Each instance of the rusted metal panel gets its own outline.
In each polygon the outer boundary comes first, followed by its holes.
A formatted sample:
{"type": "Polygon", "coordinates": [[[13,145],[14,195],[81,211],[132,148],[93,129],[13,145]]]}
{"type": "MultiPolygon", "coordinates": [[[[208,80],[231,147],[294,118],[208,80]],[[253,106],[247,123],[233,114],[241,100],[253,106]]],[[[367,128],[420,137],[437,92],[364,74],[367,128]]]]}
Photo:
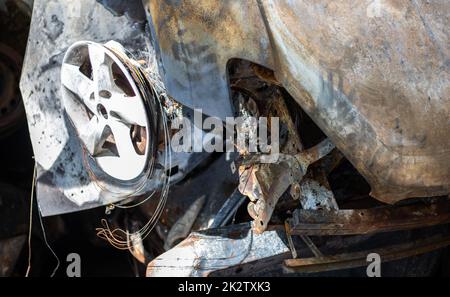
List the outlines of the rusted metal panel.
{"type": "Polygon", "coordinates": [[[449,20],[450,8],[448,1],[337,1],[333,0],[303,1],[268,0],[259,1],[264,12],[277,62],[275,76],[353,164],[368,180],[372,188],[372,195],[380,200],[391,203],[410,197],[420,197],[449,194],[450,186],[450,127],[448,123],[450,108],[449,20]]]}
{"type": "Polygon", "coordinates": [[[169,91],[177,100],[192,107],[202,107],[207,114],[224,116],[230,113],[225,65],[230,57],[248,59],[273,69],[277,79],[368,181],[372,189],[372,196],[385,202],[392,203],[407,198],[445,195],[450,192],[450,127],[448,123],[450,111],[449,28],[450,5],[448,1],[366,0],[354,2],[339,0],[298,1],[276,0],[240,1],[165,1],[147,0],[155,42],[159,44],[161,64],[169,91]]]}
{"type": "Polygon", "coordinates": [[[407,206],[387,206],[368,209],[336,210],[311,210],[299,209],[294,212],[292,220],[290,224],[291,228],[290,233],[294,235],[351,235],[393,231],[413,229],[442,224],[450,223],[450,204],[449,200],[445,200],[430,204],[418,204],[407,206]]]}
{"type": "Polygon", "coordinates": [[[11,276],[17,261],[24,245],[26,241],[26,235],[20,235],[12,238],[0,240],[0,277],[4,277],[11,276]]]}
{"type": "Polygon", "coordinates": [[[367,256],[372,253],[377,253],[381,258],[383,262],[387,262],[420,255],[446,247],[450,245],[450,236],[446,236],[435,236],[430,238],[422,239],[406,243],[366,251],[342,254],[330,256],[325,256],[309,258],[288,259],[284,261],[286,268],[286,272],[299,272],[308,273],[321,272],[359,267],[368,265],[367,256]]]}
{"type": "Polygon", "coordinates": [[[240,57],[269,67],[273,66],[271,48],[256,0],[245,1],[237,0],[199,0],[173,1],[147,0],[147,8],[153,25],[152,31],[155,48],[159,49],[161,74],[164,78],[168,93],[179,102],[192,108],[200,108],[206,114],[223,118],[233,115],[229,92],[227,72],[227,64],[230,59],[240,57]]]}

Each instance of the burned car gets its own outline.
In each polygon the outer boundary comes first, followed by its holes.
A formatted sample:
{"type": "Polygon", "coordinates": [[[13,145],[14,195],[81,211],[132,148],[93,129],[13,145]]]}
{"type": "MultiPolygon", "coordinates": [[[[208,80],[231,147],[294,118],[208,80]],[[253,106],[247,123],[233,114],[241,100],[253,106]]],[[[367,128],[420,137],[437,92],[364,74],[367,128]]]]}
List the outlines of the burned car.
{"type": "Polygon", "coordinates": [[[446,1],[415,1],[367,0],[362,1],[208,0],[81,1],[35,0],[20,85],[35,159],[35,193],[42,217],[61,217],[100,208],[93,220],[98,228],[89,228],[92,240],[130,253],[147,276],[293,275],[365,274],[369,254],[381,256],[387,274],[404,275],[398,268],[408,261],[416,263],[410,274],[424,275],[439,263],[439,255],[450,243],[450,61],[449,45],[450,4],[446,1]]]}

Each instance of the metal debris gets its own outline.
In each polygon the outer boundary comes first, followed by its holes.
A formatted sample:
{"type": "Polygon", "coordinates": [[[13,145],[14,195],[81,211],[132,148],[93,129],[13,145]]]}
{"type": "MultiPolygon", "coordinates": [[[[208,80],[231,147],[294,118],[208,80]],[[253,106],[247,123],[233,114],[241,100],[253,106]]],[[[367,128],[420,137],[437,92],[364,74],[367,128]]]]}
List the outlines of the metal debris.
{"type": "Polygon", "coordinates": [[[169,94],[186,106],[202,108],[206,114],[223,118],[233,115],[225,71],[231,59],[244,59],[274,70],[269,80],[283,86],[287,91],[368,181],[372,189],[372,196],[387,203],[393,203],[408,198],[446,195],[450,193],[450,165],[448,113],[440,111],[449,109],[449,90],[450,74],[448,70],[449,42],[448,18],[450,7],[446,1],[380,1],[378,14],[372,12],[373,1],[344,2],[320,1],[312,5],[310,1],[259,0],[241,1],[200,0],[172,1],[145,0],[149,22],[164,73],[164,78],[169,94]]]}
{"type": "Polygon", "coordinates": [[[294,184],[294,191],[298,191],[298,198],[301,204],[303,209],[320,209],[333,210],[338,209],[338,206],[331,190],[322,185],[316,180],[308,179],[304,179],[298,184],[294,184]]]}
{"type": "Polygon", "coordinates": [[[374,253],[378,254],[384,263],[419,255],[440,249],[450,245],[450,236],[443,236],[441,235],[410,242],[376,249],[352,253],[347,253],[330,256],[317,256],[313,258],[306,258],[288,259],[284,261],[286,268],[285,267],[286,272],[299,272],[308,273],[321,272],[365,266],[367,265],[367,255],[374,253]]]}
{"type": "Polygon", "coordinates": [[[364,234],[405,230],[450,223],[450,200],[444,198],[443,200],[431,203],[423,203],[401,206],[385,206],[367,209],[316,210],[298,209],[294,211],[292,220],[290,223],[292,234],[317,236],[330,235],[347,235],[364,234]]]}
{"type": "Polygon", "coordinates": [[[188,236],[195,221],[199,213],[205,202],[205,196],[203,195],[194,201],[191,205],[186,211],[180,219],[173,225],[168,234],[164,244],[164,247],[166,251],[171,248],[180,241],[188,236]]]}
{"type": "MultiPolygon", "coordinates": [[[[111,0],[87,1],[35,0],[31,31],[21,85],[38,170],[37,193],[40,208],[44,215],[61,214],[106,205],[124,206],[156,188],[160,179],[172,181],[171,198],[163,214],[158,200],[139,206],[131,216],[123,244],[140,263],[147,264],[147,276],[208,276],[269,271],[284,267],[284,273],[320,272],[366,265],[366,253],[377,252],[387,261],[418,255],[450,245],[444,224],[450,224],[450,203],[448,198],[429,198],[450,194],[449,109],[448,17],[450,6],[441,2],[381,1],[376,13],[370,0],[350,4],[343,1],[322,1],[248,0],[123,1],[111,0]],[[180,117],[190,118],[193,108],[201,108],[205,114],[222,118],[239,114],[244,120],[237,128],[254,140],[258,133],[251,126],[252,118],[277,116],[281,124],[280,153],[275,163],[263,162],[265,154],[252,152],[235,143],[240,156],[225,155],[180,153],[173,156],[173,164],[167,167],[158,163],[168,145],[158,138],[157,116],[150,115],[141,86],[154,85],[169,119],[180,117]],[[362,194],[348,195],[331,175],[343,173],[341,165],[349,166],[360,179],[362,194]],[[405,242],[362,251],[360,247],[397,239],[397,234],[416,234],[425,233],[419,241],[412,236],[405,242]],[[145,235],[157,224],[158,233],[148,237],[136,233],[145,218],[153,218],[145,235]],[[242,206],[248,196],[250,221],[242,206]],[[308,139],[304,131],[317,135],[308,139]],[[92,41],[70,45],[82,39],[92,41]],[[427,234],[432,228],[439,236],[427,234]],[[113,37],[117,42],[103,44],[113,37]],[[201,163],[199,170],[188,174],[201,163]]],[[[6,100],[0,102],[0,132],[14,120],[7,117],[20,111],[11,77],[18,75],[17,69],[0,57],[0,96],[6,100]]],[[[119,220],[116,206],[107,208],[111,226],[119,220]]],[[[0,55],[14,57],[0,45],[0,55]]],[[[169,181],[163,193],[168,195],[169,181]]]]}
{"type": "Polygon", "coordinates": [[[275,230],[269,230],[261,234],[254,234],[249,224],[241,224],[224,228],[212,229],[193,233],[186,239],[172,249],[168,251],[149,263],[147,270],[147,276],[207,276],[212,272],[227,268],[234,267],[259,260],[266,259],[289,252],[289,248],[285,245],[285,240],[280,233],[275,230]]]}
{"type": "Polygon", "coordinates": [[[261,233],[266,229],[276,204],[283,193],[293,184],[300,182],[306,173],[309,165],[319,160],[332,151],[334,148],[333,144],[328,140],[324,140],[323,142],[312,148],[302,152],[294,156],[288,155],[280,155],[278,163],[269,164],[258,164],[255,166],[248,166],[255,160],[245,161],[240,168],[240,177],[241,175],[240,192],[249,197],[251,201],[248,207],[249,213],[254,220],[254,228],[257,233],[261,233]]]}

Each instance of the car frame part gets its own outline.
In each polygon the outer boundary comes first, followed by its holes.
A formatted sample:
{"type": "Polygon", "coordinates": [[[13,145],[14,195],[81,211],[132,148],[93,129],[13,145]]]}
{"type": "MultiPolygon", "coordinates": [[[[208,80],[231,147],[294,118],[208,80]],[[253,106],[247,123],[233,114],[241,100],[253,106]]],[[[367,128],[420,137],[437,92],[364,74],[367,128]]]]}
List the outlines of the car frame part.
{"type": "Polygon", "coordinates": [[[429,226],[441,225],[450,223],[450,199],[444,198],[435,202],[421,202],[410,205],[398,206],[383,206],[367,209],[316,210],[302,209],[295,210],[289,223],[290,229],[290,233],[294,235],[349,235],[374,233],[413,229],[429,226]]]}
{"type": "Polygon", "coordinates": [[[220,209],[214,217],[213,221],[209,225],[208,223],[208,228],[212,229],[220,227],[224,227],[225,225],[229,223],[232,218],[236,213],[240,206],[247,200],[246,196],[242,195],[238,189],[233,191],[233,192],[220,209]]]}
{"type": "Polygon", "coordinates": [[[321,256],[309,258],[288,259],[284,261],[286,271],[291,273],[294,272],[312,273],[317,272],[321,272],[367,266],[368,255],[377,254],[384,263],[397,260],[416,256],[438,250],[445,247],[450,246],[450,236],[445,236],[439,235],[430,238],[426,238],[406,243],[394,245],[376,249],[330,256],[321,256]]]}
{"type": "Polygon", "coordinates": [[[192,226],[194,223],[201,209],[204,205],[205,201],[205,196],[203,195],[198,198],[198,199],[194,201],[191,205],[186,211],[181,218],[176,221],[168,233],[164,245],[164,249],[167,250],[171,249],[177,242],[185,238],[190,234],[192,226]]]}
{"type": "Polygon", "coordinates": [[[0,261],[1,265],[0,272],[0,277],[6,277],[11,276],[17,261],[19,257],[23,247],[26,241],[26,235],[25,234],[14,237],[5,239],[0,239],[0,261]]]}
{"type": "Polygon", "coordinates": [[[418,230],[422,235],[413,236],[409,233],[401,233],[394,237],[390,234],[383,233],[379,236],[358,235],[354,236],[330,236],[317,245],[300,241],[295,241],[295,253],[300,256],[293,258],[288,238],[283,226],[277,225],[270,226],[270,230],[260,234],[255,234],[250,224],[239,224],[230,226],[194,232],[186,239],[172,249],[154,259],[147,265],[147,277],[163,276],[178,277],[211,276],[233,276],[240,275],[244,276],[291,275],[305,276],[314,273],[320,273],[346,270],[367,265],[367,254],[380,252],[384,267],[393,261],[424,254],[441,249],[450,245],[448,233],[448,229],[431,231],[426,229],[418,230]],[[366,249],[362,248],[369,242],[376,242],[376,248],[366,249]],[[391,238],[399,238],[390,244],[387,235],[391,238]],[[319,251],[319,255],[311,248],[311,244],[319,251]],[[429,234],[428,238],[423,234],[429,234]]]}
{"type": "Polygon", "coordinates": [[[254,220],[254,227],[256,232],[261,233],[266,229],[276,205],[279,199],[290,186],[296,183],[301,182],[311,164],[318,161],[328,154],[334,149],[334,145],[327,139],[312,148],[303,151],[295,155],[280,155],[276,163],[263,164],[259,163],[255,164],[253,160],[246,160],[240,167],[240,176],[241,180],[240,187],[240,191],[252,200],[248,206],[249,212],[254,220]]]}
{"type": "Polygon", "coordinates": [[[169,94],[187,106],[202,106],[206,114],[223,117],[231,114],[232,110],[227,84],[226,66],[231,58],[245,59],[272,69],[276,78],[366,179],[371,186],[372,196],[384,202],[393,203],[406,198],[446,195],[450,193],[450,147],[448,118],[450,73],[448,62],[449,52],[445,45],[449,43],[448,18],[450,7],[443,1],[425,3],[403,0],[395,4],[391,1],[381,2],[374,13],[374,1],[366,0],[353,3],[342,1],[323,0],[312,4],[308,1],[264,0],[240,1],[201,0],[179,1],[145,0],[153,41],[161,62],[159,66],[169,94]],[[354,18],[347,17],[350,10],[354,18]]]}

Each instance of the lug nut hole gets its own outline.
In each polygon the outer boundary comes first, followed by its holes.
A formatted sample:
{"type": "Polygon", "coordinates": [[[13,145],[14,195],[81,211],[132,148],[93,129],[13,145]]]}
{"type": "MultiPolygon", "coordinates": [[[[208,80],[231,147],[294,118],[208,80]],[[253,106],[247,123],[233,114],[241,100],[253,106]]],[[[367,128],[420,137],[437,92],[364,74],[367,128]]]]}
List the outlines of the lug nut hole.
{"type": "Polygon", "coordinates": [[[107,99],[111,98],[112,95],[111,92],[110,92],[106,90],[101,90],[99,93],[100,97],[107,99]]]}

